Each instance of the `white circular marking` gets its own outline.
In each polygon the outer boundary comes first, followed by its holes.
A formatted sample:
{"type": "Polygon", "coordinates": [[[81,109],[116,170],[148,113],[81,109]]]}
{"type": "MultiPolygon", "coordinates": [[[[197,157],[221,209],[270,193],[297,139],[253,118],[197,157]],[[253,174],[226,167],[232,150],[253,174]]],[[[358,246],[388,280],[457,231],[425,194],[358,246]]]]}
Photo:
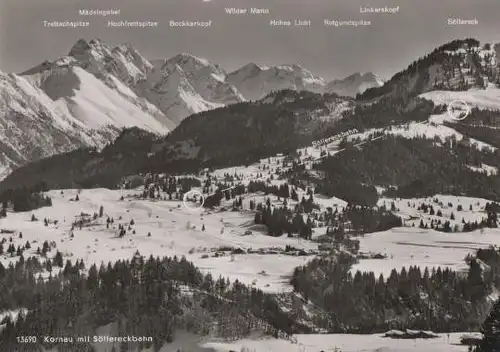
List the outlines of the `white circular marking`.
{"type": "Polygon", "coordinates": [[[466,102],[462,100],[453,100],[448,104],[447,109],[448,114],[452,119],[460,121],[460,120],[464,120],[471,112],[470,108],[466,102]]]}
{"type": "Polygon", "coordinates": [[[183,199],[183,204],[185,208],[191,211],[196,211],[202,208],[205,200],[203,194],[199,191],[195,189],[192,189],[184,194],[183,199]],[[201,197],[201,204],[197,207],[192,207],[188,205],[187,200],[189,195],[193,195],[191,194],[198,195],[201,197]]]}

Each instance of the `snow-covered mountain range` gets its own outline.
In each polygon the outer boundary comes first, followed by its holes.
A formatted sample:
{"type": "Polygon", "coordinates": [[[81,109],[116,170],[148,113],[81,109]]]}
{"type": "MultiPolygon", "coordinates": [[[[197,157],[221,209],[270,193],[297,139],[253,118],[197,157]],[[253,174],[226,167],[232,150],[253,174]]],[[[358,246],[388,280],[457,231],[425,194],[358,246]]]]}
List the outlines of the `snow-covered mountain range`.
{"type": "Polygon", "coordinates": [[[273,91],[288,89],[300,91],[305,90],[319,93],[323,93],[326,83],[324,79],[315,75],[308,70],[299,65],[282,65],[270,67],[261,66],[251,63],[231,73],[227,77],[227,81],[235,86],[243,95],[248,100],[256,100],[260,99],[273,91]]]}
{"type": "Polygon", "coordinates": [[[169,59],[152,61],[153,69],[145,81],[139,83],[139,90],[147,100],[154,104],[177,124],[189,115],[229,104],[241,102],[245,100],[235,87],[225,81],[227,73],[219,67],[205,60],[185,53],[183,53],[169,59]]]}
{"type": "Polygon", "coordinates": [[[380,87],[384,84],[384,80],[376,74],[369,72],[362,74],[358,72],[340,80],[334,80],[327,84],[325,88],[325,93],[334,93],[340,96],[344,96],[355,97],[358,93],[362,93],[370,88],[376,87],[380,87]]]}
{"type": "Polygon", "coordinates": [[[297,64],[266,67],[251,63],[229,73],[207,60],[185,53],[170,58],[149,61],[129,44],[113,47],[97,39],[89,40],[79,39],[67,54],[53,61],[46,61],[20,74],[0,74],[0,179],[13,168],[39,158],[63,152],[82,146],[101,147],[115,138],[122,128],[135,126],[163,136],[172,130],[190,115],[230,104],[261,99],[275,91],[286,89],[319,93],[334,93],[341,96],[354,97],[361,93],[361,99],[371,99],[386,95],[415,95],[438,90],[466,90],[470,88],[483,88],[499,79],[496,59],[499,49],[498,45],[480,47],[478,41],[454,42],[446,44],[395,75],[387,82],[372,73],[355,73],[342,80],[328,81],[297,64]]]}
{"type": "Polygon", "coordinates": [[[284,89],[307,90],[323,94],[327,82],[299,65],[286,65],[265,67],[249,64],[229,74],[218,66],[202,58],[183,53],[170,58],[149,61],[129,44],[113,47],[97,39],[89,40],[79,39],[67,54],[53,61],[46,61],[20,74],[0,73],[0,144],[0,178],[13,168],[39,158],[71,150],[83,146],[101,147],[114,139],[122,128],[135,126],[162,135],[174,129],[183,119],[192,114],[243,101],[260,99],[273,91],[284,89]]]}

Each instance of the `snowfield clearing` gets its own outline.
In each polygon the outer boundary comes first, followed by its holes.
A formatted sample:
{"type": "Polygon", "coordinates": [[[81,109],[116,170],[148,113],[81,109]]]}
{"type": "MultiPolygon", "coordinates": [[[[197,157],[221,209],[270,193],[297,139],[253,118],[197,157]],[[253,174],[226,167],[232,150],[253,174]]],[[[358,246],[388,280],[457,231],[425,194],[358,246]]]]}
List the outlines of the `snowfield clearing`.
{"type": "Polygon", "coordinates": [[[401,199],[380,198],[378,202],[378,206],[385,205],[389,209],[393,201],[396,209],[394,213],[403,218],[405,226],[413,226],[418,227],[421,219],[425,222],[436,221],[440,220],[443,221],[449,220],[452,228],[456,225],[462,230],[462,220],[466,222],[479,222],[488,215],[485,211],[486,204],[492,202],[484,198],[466,197],[460,197],[449,195],[434,195],[436,196],[423,198],[401,199]],[[435,213],[433,215],[418,209],[421,204],[432,205],[435,213]],[[451,219],[452,214],[455,219],[451,219]]]}
{"type": "Polygon", "coordinates": [[[500,229],[487,228],[470,232],[453,232],[447,233],[434,230],[430,228],[426,229],[419,228],[420,221],[428,225],[433,221],[449,221],[451,228],[457,227],[461,230],[464,222],[479,222],[488,215],[484,210],[485,206],[489,201],[483,198],[461,197],[446,195],[437,195],[433,197],[409,199],[397,199],[381,198],[378,203],[379,207],[384,204],[389,209],[393,201],[396,209],[394,213],[402,218],[404,223],[408,227],[395,228],[382,232],[367,234],[360,238],[360,252],[386,255],[387,259],[363,259],[352,268],[352,272],[359,270],[363,272],[373,271],[376,276],[382,274],[387,278],[393,269],[400,271],[403,267],[420,266],[423,271],[425,267],[432,268],[445,267],[458,271],[463,271],[468,269],[465,259],[468,254],[474,254],[477,249],[500,245],[500,229]],[[433,207],[435,214],[432,215],[417,209],[422,204],[433,207]]]}
{"type": "MultiPolygon", "coordinates": [[[[427,123],[419,122],[413,122],[401,125],[393,126],[389,128],[375,128],[369,129],[361,133],[351,135],[347,137],[348,142],[359,138],[363,141],[370,141],[378,134],[383,133],[386,135],[390,135],[397,136],[408,139],[420,138],[424,138],[433,140],[436,139],[442,142],[445,142],[447,138],[455,137],[458,142],[464,139],[464,135],[452,128],[443,125],[444,122],[456,122],[445,113],[438,115],[431,115],[427,123]]],[[[486,149],[494,152],[497,148],[487,143],[471,138],[470,139],[470,143],[478,150],[486,149]]],[[[453,148],[453,145],[449,146],[453,148]]]]}
{"type": "Polygon", "coordinates": [[[455,352],[466,352],[468,347],[459,345],[460,338],[464,333],[453,333],[448,336],[445,334],[439,334],[440,338],[409,340],[384,338],[380,335],[329,334],[321,335],[295,335],[297,342],[296,344],[286,340],[272,339],[247,339],[241,340],[231,343],[205,343],[202,347],[211,347],[217,352],[241,351],[256,352],[280,352],[284,351],[293,352],[317,352],[321,351],[330,352],[336,351],[336,347],[340,352],[455,352]]]}
{"type": "Polygon", "coordinates": [[[500,242],[500,229],[494,229],[488,228],[471,232],[454,232],[448,233],[427,229],[418,228],[421,220],[428,225],[433,221],[450,221],[452,229],[457,225],[462,230],[462,219],[467,222],[480,221],[487,216],[483,209],[489,201],[481,198],[461,197],[446,195],[437,195],[433,197],[395,200],[382,197],[377,204],[381,205],[385,204],[389,209],[393,201],[396,208],[395,214],[402,217],[406,226],[416,226],[412,227],[393,228],[387,231],[368,234],[358,238],[360,242],[360,252],[367,253],[378,253],[387,255],[387,259],[363,259],[351,269],[353,273],[357,270],[366,272],[373,271],[376,276],[382,274],[387,278],[393,268],[399,271],[404,267],[420,266],[422,270],[426,267],[432,268],[445,267],[459,271],[468,270],[467,265],[464,260],[468,254],[474,254],[477,249],[498,246],[500,242]],[[417,209],[421,204],[432,205],[436,213],[432,215],[417,209]],[[453,213],[455,220],[449,219],[453,213]],[[436,215],[440,211],[442,216],[436,215]]]}
{"type": "Polygon", "coordinates": [[[458,100],[466,102],[471,108],[476,107],[481,109],[500,110],[500,89],[495,87],[493,84],[489,84],[486,89],[479,89],[475,88],[464,91],[443,91],[437,90],[421,94],[419,97],[432,101],[436,104],[446,104],[458,100]]]}
{"type": "Polygon", "coordinates": [[[432,268],[445,267],[458,271],[463,271],[468,269],[465,259],[468,254],[473,254],[478,248],[487,248],[500,243],[500,229],[485,229],[483,234],[479,231],[464,233],[449,233],[439,232],[431,229],[409,228],[395,228],[384,232],[368,234],[360,238],[360,251],[365,253],[369,252],[387,254],[387,259],[363,259],[352,268],[352,272],[359,270],[363,272],[373,271],[377,278],[381,273],[387,278],[393,269],[400,271],[403,267],[420,266],[422,271],[426,267],[432,268]]]}
{"type": "MultiPolygon", "coordinates": [[[[156,201],[135,199],[131,196],[142,193],[136,190],[122,190],[92,189],[80,191],[79,201],[69,201],[77,195],[77,190],[51,191],[46,193],[52,198],[53,206],[41,208],[31,212],[9,213],[7,217],[0,220],[0,229],[16,231],[11,234],[3,233],[0,237],[12,238],[16,248],[25,244],[28,239],[31,243],[31,248],[24,253],[24,257],[35,255],[38,246],[42,247],[44,241],[55,241],[57,246],[48,255],[53,257],[58,249],[63,255],[65,260],[84,259],[88,268],[90,263],[112,262],[121,259],[131,259],[137,250],[144,256],[184,256],[205,272],[210,272],[216,279],[219,275],[257,287],[268,292],[283,292],[291,289],[287,278],[296,266],[303,265],[313,256],[293,256],[282,254],[238,254],[215,257],[215,251],[221,247],[232,247],[252,250],[275,248],[284,249],[287,244],[307,251],[317,250],[317,244],[286,237],[271,237],[254,230],[252,212],[211,212],[204,210],[191,211],[182,206],[181,201],[156,201]],[[80,228],[76,226],[71,239],[71,225],[82,213],[92,214],[98,212],[101,204],[104,208],[104,216],[80,228]],[[123,224],[127,230],[128,225],[133,218],[134,224],[123,238],[118,237],[118,224],[123,224]],[[114,218],[114,223],[107,230],[106,225],[107,216],[114,218]],[[50,221],[59,220],[57,225],[50,223],[44,227],[44,218],[50,221]],[[30,221],[33,213],[38,221],[30,221]],[[204,224],[206,231],[201,231],[204,224]],[[23,238],[18,238],[21,231],[23,238]],[[124,200],[119,200],[123,194],[124,200]]],[[[4,265],[20,259],[3,254],[0,258],[4,265]]]]}

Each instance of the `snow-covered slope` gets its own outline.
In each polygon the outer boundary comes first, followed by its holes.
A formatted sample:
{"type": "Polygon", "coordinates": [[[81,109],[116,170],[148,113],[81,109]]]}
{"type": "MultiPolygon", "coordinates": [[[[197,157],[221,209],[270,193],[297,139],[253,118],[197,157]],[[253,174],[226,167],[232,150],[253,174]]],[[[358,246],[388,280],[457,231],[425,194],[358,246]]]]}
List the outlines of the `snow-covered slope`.
{"type": "Polygon", "coordinates": [[[243,97],[235,87],[225,81],[227,75],[223,70],[204,59],[183,53],[167,60],[153,60],[153,71],[148,76],[147,80],[141,83],[138,88],[150,102],[154,104],[177,124],[191,114],[220,107],[225,105],[244,101],[243,97]]]}
{"type": "MultiPolygon", "coordinates": [[[[0,221],[3,229],[13,229],[23,233],[22,238],[13,235],[13,244],[23,244],[27,240],[41,243],[45,240],[57,242],[57,248],[66,257],[71,257],[73,261],[80,257],[90,264],[131,258],[137,250],[143,255],[164,256],[184,256],[195,263],[203,272],[211,272],[216,278],[220,275],[257,287],[268,292],[283,292],[291,289],[286,276],[291,274],[294,267],[307,263],[313,256],[292,256],[285,253],[275,254],[263,254],[255,253],[241,254],[232,258],[228,255],[214,255],[221,247],[248,248],[255,249],[284,248],[288,245],[308,251],[317,249],[317,244],[304,242],[284,236],[280,237],[269,237],[250,225],[253,214],[249,212],[235,212],[221,213],[202,210],[191,210],[183,206],[181,201],[150,202],[136,197],[142,190],[114,190],[100,189],[84,190],[79,193],[79,201],[73,201],[78,191],[74,190],[52,191],[48,193],[52,200],[52,206],[38,209],[32,212],[10,213],[0,221]],[[117,236],[117,228],[113,225],[107,228],[105,218],[98,219],[95,226],[71,229],[73,221],[83,212],[91,214],[102,205],[106,216],[114,218],[117,223],[127,223],[134,218],[136,233],[120,240],[117,236]],[[58,220],[58,224],[45,227],[43,221],[28,222],[32,213],[39,219],[58,220]],[[120,201],[120,196],[124,196],[125,201],[120,201]],[[244,234],[250,229],[252,234],[244,234]]],[[[20,258],[0,254],[0,262],[5,265],[20,258]]],[[[36,254],[36,245],[33,250],[24,255],[31,256],[36,254]]]]}
{"type": "Polygon", "coordinates": [[[282,65],[270,67],[264,67],[251,63],[231,73],[227,77],[227,81],[235,86],[247,100],[257,100],[262,98],[273,91],[285,89],[290,89],[299,91],[306,90],[318,93],[322,93],[326,84],[323,78],[315,75],[306,69],[299,65],[282,65]]]}
{"type": "Polygon", "coordinates": [[[19,75],[0,73],[0,178],[5,177],[13,168],[31,161],[84,146],[100,147],[113,140],[123,127],[138,127],[159,134],[165,134],[176,127],[174,123],[154,105],[135,92],[138,82],[145,81],[148,74],[153,71],[153,66],[128,44],[112,48],[97,40],[87,41],[79,40],[70,51],[68,55],[51,62],[47,61],[19,75]]]}
{"type": "Polygon", "coordinates": [[[23,73],[30,82],[41,89],[51,98],[60,104],[67,105],[71,113],[76,114],[77,118],[93,127],[103,126],[108,124],[119,128],[135,126],[148,130],[155,133],[164,134],[175,127],[174,123],[155,106],[146,100],[136,88],[138,83],[146,80],[149,73],[153,70],[153,66],[128,44],[123,45],[112,48],[98,40],[87,41],[80,39],[72,48],[67,56],[62,57],[52,62],[46,62],[23,73]]]}
{"type": "Polygon", "coordinates": [[[13,168],[30,161],[54,154],[64,152],[80,146],[100,146],[118,134],[116,128],[111,128],[95,130],[71,115],[67,107],[52,100],[43,90],[31,85],[27,78],[13,74],[5,74],[0,72],[0,178],[2,178],[13,168]]]}
{"type": "Polygon", "coordinates": [[[66,62],[70,63],[72,61],[89,72],[102,78],[105,73],[111,74],[119,79],[126,84],[131,85],[135,85],[138,81],[146,79],[147,74],[153,69],[152,64],[145,59],[142,55],[129,44],[124,44],[113,48],[97,39],[92,40],[88,42],[83,39],[79,39],[68,53],[68,57],[60,58],[56,63],[66,62]]]}
{"type": "Polygon", "coordinates": [[[168,60],[164,60],[154,61],[155,68],[160,70],[165,77],[171,72],[174,72],[180,69],[184,74],[186,78],[193,87],[204,99],[215,103],[228,104],[240,102],[244,100],[243,96],[238,92],[236,88],[225,81],[227,73],[217,66],[204,59],[196,57],[190,54],[182,53],[168,60]]]}
{"type": "Polygon", "coordinates": [[[448,104],[454,101],[464,102],[471,108],[476,107],[480,109],[495,110],[500,110],[500,89],[493,84],[489,84],[485,89],[472,88],[466,91],[452,91],[454,92],[446,91],[436,90],[419,95],[422,98],[433,101],[436,105],[443,104],[448,104]]]}
{"type": "Polygon", "coordinates": [[[77,66],[67,66],[45,71],[25,77],[33,84],[42,88],[48,96],[52,98],[56,105],[64,109],[88,127],[97,128],[110,125],[119,128],[137,126],[153,132],[164,134],[168,132],[167,119],[163,121],[159,118],[164,117],[156,108],[137,97],[130,89],[114,76],[107,77],[116,89],[111,88],[89,72],[77,66]]]}
{"type": "Polygon", "coordinates": [[[440,115],[431,115],[427,123],[417,122],[412,122],[405,124],[391,126],[388,128],[377,128],[369,129],[361,133],[354,134],[347,137],[347,140],[355,140],[359,139],[363,141],[371,140],[377,135],[382,133],[386,135],[394,135],[409,139],[420,138],[424,138],[432,140],[438,140],[443,143],[446,142],[447,138],[453,138],[458,142],[463,141],[467,141],[468,145],[478,150],[482,150],[484,148],[490,151],[496,151],[496,147],[482,141],[472,138],[467,138],[461,133],[450,127],[444,125],[443,122],[451,120],[445,113],[440,115]]]}
{"type": "Polygon", "coordinates": [[[362,93],[366,90],[370,88],[383,86],[384,80],[380,77],[370,72],[362,74],[358,72],[351,75],[341,80],[334,80],[328,83],[325,89],[325,93],[334,93],[340,96],[344,96],[355,97],[358,93],[362,93]]]}

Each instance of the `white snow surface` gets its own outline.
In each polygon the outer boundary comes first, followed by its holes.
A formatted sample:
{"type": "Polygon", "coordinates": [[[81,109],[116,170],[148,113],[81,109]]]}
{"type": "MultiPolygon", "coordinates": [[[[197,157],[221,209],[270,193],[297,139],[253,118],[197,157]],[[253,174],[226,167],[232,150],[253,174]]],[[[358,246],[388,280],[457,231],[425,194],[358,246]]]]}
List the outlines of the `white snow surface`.
{"type": "Polygon", "coordinates": [[[451,333],[448,338],[448,334],[438,334],[439,338],[410,340],[384,338],[383,335],[329,334],[319,335],[315,334],[305,335],[294,335],[297,341],[296,343],[287,340],[270,338],[254,339],[250,338],[227,343],[219,342],[207,342],[201,346],[214,348],[216,352],[242,351],[257,352],[280,352],[284,351],[293,352],[317,352],[321,351],[330,352],[336,351],[335,348],[342,352],[452,352],[467,352],[467,346],[460,345],[460,338],[464,333],[451,333]]]}
{"type": "Polygon", "coordinates": [[[360,252],[376,254],[378,253],[387,255],[387,259],[361,259],[359,263],[354,265],[351,271],[373,272],[377,278],[382,273],[386,279],[394,268],[399,272],[403,267],[418,266],[423,270],[426,266],[430,269],[440,267],[464,272],[469,269],[464,259],[469,254],[474,254],[477,249],[499,245],[500,229],[487,228],[470,232],[452,232],[448,233],[427,229],[418,228],[421,220],[429,225],[431,220],[450,221],[452,229],[457,225],[460,231],[462,227],[462,219],[467,222],[480,221],[487,216],[484,208],[488,200],[480,198],[449,196],[451,195],[437,195],[429,198],[403,199],[394,200],[385,198],[379,199],[379,206],[385,203],[388,209],[393,201],[397,210],[395,214],[402,218],[406,227],[396,228],[386,231],[367,234],[358,238],[360,242],[360,252]],[[422,204],[432,205],[436,213],[441,210],[442,216],[426,214],[416,209],[422,204]],[[456,220],[450,219],[452,212],[456,220]],[[459,204],[462,210],[458,210],[459,204]]]}
{"type": "MultiPolygon", "coordinates": [[[[16,246],[24,244],[27,240],[36,242],[25,256],[34,255],[38,245],[42,245],[43,241],[56,241],[58,250],[62,252],[66,259],[83,259],[87,263],[98,263],[132,258],[137,249],[143,256],[184,256],[205,272],[210,272],[215,277],[221,275],[259,288],[268,292],[280,292],[289,291],[288,277],[296,266],[304,265],[312,256],[291,256],[279,254],[245,254],[230,256],[214,257],[212,251],[222,246],[228,246],[254,249],[275,247],[284,248],[287,244],[307,250],[317,249],[317,244],[286,237],[273,238],[252,229],[252,235],[243,234],[253,226],[253,213],[192,211],[182,206],[180,201],[160,201],[138,200],[127,197],[141,192],[101,189],[81,190],[78,202],[68,200],[76,195],[77,190],[52,191],[48,192],[54,206],[41,208],[31,212],[9,213],[7,218],[0,219],[0,229],[13,229],[24,234],[22,239],[12,236],[16,246]],[[118,223],[127,224],[134,218],[136,234],[129,234],[122,238],[117,238],[118,229],[106,229],[106,217],[98,219],[95,225],[74,230],[74,238],[70,237],[71,222],[82,212],[91,213],[98,212],[101,204],[104,208],[105,214],[114,218],[116,228],[118,223]],[[44,226],[43,218],[59,221],[58,225],[44,226]],[[31,222],[31,213],[41,221],[31,222]],[[125,196],[125,201],[118,201],[121,195],[125,196]],[[204,223],[206,231],[200,230],[204,223]],[[124,220],[118,220],[121,215],[124,220]],[[151,232],[151,238],[146,235],[151,232]],[[191,226],[187,229],[188,221],[191,226]],[[208,258],[201,257],[208,254],[208,258]]],[[[0,255],[1,262],[7,263],[18,259],[0,255]]]]}
{"type": "Polygon", "coordinates": [[[429,229],[411,228],[394,228],[387,231],[377,233],[367,234],[360,238],[360,252],[366,252],[386,254],[388,259],[363,259],[352,267],[352,272],[359,270],[363,272],[373,272],[377,278],[381,273],[387,278],[393,269],[400,271],[403,267],[418,266],[423,270],[426,266],[430,269],[440,267],[464,272],[468,269],[465,259],[468,254],[474,254],[477,249],[498,245],[500,233],[499,229],[486,229],[483,234],[479,231],[463,233],[445,233],[429,229]]]}
{"type": "Polygon", "coordinates": [[[432,101],[436,104],[447,104],[459,100],[465,102],[470,107],[476,107],[481,109],[500,110],[500,89],[491,84],[490,84],[484,89],[473,88],[466,91],[443,91],[437,90],[425,93],[420,95],[421,98],[427,99],[432,101]]]}
{"type": "Polygon", "coordinates": [[[87,126],[91,128],[97,128],[108,125],[119,127],[131,127],[135,126],[142,127],[150,131],[165,134],[169,131],[166,126],[149,114],[122,97],[119,93],[131,96],[133,92],[116,79],[112,79],[117,86],[118,93],[110,89],[93,75],[78,67],[73,67],[69,74],[73,79],[68,78],[63,81],[69,83],[73,81],[73,87],[67,87],[63,88],[65,92],[72,92],[74,94],[62,96],[58,101],[65,104],[70,112],[78,119],[87,126]]]}

